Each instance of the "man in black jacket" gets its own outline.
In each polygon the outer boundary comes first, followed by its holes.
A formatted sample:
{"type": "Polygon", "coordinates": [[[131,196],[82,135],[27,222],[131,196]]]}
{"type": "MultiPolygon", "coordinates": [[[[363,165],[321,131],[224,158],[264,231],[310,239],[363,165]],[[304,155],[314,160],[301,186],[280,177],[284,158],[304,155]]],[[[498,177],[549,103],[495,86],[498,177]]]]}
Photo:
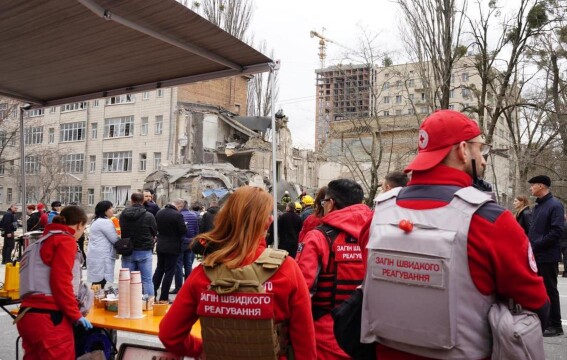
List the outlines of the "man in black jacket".
{"type": "Polygon", "coordinates": [[[2,250],[2,264],[5,264],[11,261],[11,254],[14,248],[15,244],[14,238],[14,234],[17,229],[18,224],[17,223],[16,213],[18,208],[15,204],[11,204],[10,207],[4,215],[0,224],[0,226],[2,229],[2,235],[4,238],[4,242],[2,250]]]}
{"type": "Polygon", "coordinates": [[[297,252],[299,232],[301,231],[303,223],[299,215],[295,213],[295,205],[292,201],[286,204],[286,212],[278,217],[278,240],[279,238],[278,248],[287,251],[291,257],[295,258],[297,252]]]}
{"type": "Polygon", "coordinates": [[[143,203],[143,197],[142,193],[136,192],[131,195],[131,206],[123,210],[119,218],[122,238],[130,238],[133,244],[133,253],[128,256],[122,256],[122,267],[131,269],[129,271],[141,271],[143,294],[150,296],[154,296],[154,289],[152,281],[152,252],[154,244],[154,239],[157,234],[157,228],[156,221],[153,215],[144,208],[143,203]]]}
{"type": "Polygon", "coordinates": [[[160,209],[158,205],[154,202],[154,191],[150,189],[144,189],[143,192],[144,200],[143,204],[147,211],[148,211],[153,215],[155,216],[160,209]]]}
{"type": "Polygon", "coordinates": [[[157,291],[161,286],[160,301],[168,301],[170,288],[175,272],[178,258],[181,253],[183,238],[187,231],[186,224],[180,211],[184,206],[184,200],[178,199],[160,209],[156,215],[156,220],[158,228],[157,251],[157,266],[153,278],[154,290],[157,298],[157,291]]]}
{"type": "Polygon", "coordinates": [[[533,210],[531,227],[528,235],[538,269],[538,275],[543,278],[547,293],[551,303],[548,325],[543,334],[544,337],[559,336],[564,333],[562,328],[559,295],[557,287],[558,263],[560,260],[560,243],[563,233],[563,229],[565,221],[564,216],[564,209],[562,203],[553,196],[550,191],[551,181],[549,177],[544,175],[540,175],[534,177],[529,180],[532,195],[537,197],[536,203],[533,210]]]}
{"type": "Polygon", "coordinates": [[[210,204],[205,213],[204,213],[199,221],[199,233],[210,232],[214,227],[214,220],[220,208],[218,205],[218,203],[213,201],[210,204]]]}

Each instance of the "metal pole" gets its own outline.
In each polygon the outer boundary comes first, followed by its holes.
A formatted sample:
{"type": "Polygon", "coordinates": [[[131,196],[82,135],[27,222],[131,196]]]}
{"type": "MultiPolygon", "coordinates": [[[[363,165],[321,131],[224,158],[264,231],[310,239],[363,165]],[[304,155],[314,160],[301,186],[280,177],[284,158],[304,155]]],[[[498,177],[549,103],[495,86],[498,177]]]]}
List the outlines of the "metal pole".
{"type": "Polygon", "coordinates": [[[19,121],[20,135],[20,170],[21,202],[21,210],[22,214],[21,218],[22,222],[22,228],[24,235],[27,231],[26,212],[26,188],[25,165],[25,159],[24,136],[24,121],[23,123],[24,112],[32,107],[28,103],[20,107],[19,121]]]}
{"type": "Polygon", "coordinates": [[[272,188],[274,200],[273,203],[273,215],[274,219],[273,224],[273,246],[277,249],[279,244],[278,233],[278,225],[277,218],[278,220],[277,205],[278,200],[277,187],[277,158],[277,135],[275,117],[275,101],[274,97],[275,85],[275,79],[276,71],[279,70],[279,61],[277,61],[270,66],[270,71],[269,76],[272,76],[271,89],[271,109],[272,145],[272,188]]]}

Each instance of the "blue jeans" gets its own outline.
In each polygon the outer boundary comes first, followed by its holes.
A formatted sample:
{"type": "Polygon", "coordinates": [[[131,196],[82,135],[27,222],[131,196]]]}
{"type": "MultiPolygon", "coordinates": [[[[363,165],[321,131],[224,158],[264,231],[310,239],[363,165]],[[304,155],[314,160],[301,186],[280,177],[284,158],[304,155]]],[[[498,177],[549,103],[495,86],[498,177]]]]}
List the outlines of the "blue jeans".
{"type": "Polygon", "coordinates": [[[149,296],[154,296],[154,287],[152,281],[152,250],[134,250],[130,256],[122,256],[121,262],[122,264],[122,268],[128,268],[132,271],[140,271],[142,280],[143,294],[147,294],[149,296]]]}
{"type": "Polygon", "coordinates": [[[175,289],[180,289],[183,283],[183,280],[187,278],[190,274],[192,270],[192,266],[194,259],[194,253],[189,250],[181,252],[177,261],[177,266],[175,276],[175,289]]]}

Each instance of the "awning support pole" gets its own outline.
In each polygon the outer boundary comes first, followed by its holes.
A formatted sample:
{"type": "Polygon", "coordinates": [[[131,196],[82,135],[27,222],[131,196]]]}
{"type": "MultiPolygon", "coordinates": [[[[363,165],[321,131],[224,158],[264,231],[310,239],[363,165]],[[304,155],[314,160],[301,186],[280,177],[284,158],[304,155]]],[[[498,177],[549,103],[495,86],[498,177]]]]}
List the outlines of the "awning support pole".
{"type": "Polygon", "coordinates": [[[278,233],[278,215],[277,206],[278,202],[277,183],[277,135],[275,117],[275,100],[274,96],[275,90],[275,81],[276,73],[279,69],[280,63],[277,61],[270,65],[270,70],[269,75],[272,79],[271,84],[271,113],[272,141],[272,182],[273,204],[273,247],[277,249],[279,244],[278,233]]]}
{"type": "Polygon", "coordinates": [[[23,120],[25,111],[31,108],[31,104],[25,104],[18,109],[20,109],[19,118],[20,140],[20,173],[21,181],[20,179],[21,192],[21,214],[22,228],[24,235],[27,231],[26,210],[27,209],[26,196],[26,187],[25,164],[25,156],[24,133],[24,122],[23,120]]]}

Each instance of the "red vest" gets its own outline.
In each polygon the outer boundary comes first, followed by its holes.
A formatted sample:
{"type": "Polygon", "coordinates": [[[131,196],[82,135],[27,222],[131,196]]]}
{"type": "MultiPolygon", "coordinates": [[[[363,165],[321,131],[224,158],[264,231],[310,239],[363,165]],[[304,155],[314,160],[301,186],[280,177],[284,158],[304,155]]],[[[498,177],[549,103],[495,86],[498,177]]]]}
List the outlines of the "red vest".
{"type": "Polygon", "coordinates": [[[326,268],[321,270],[317,279],[317,288],[316,292],[312,298],[313,314],[315,320],[323,316],[328,313],[334,308],[350,297],[351,293],[362,283],[365,273],[362,260],[362,254],[357,239],[351,237],[347,234],[325,224],[315,228],[324,234],[328,242],[330,248],[329,257],[326,268]]]}

